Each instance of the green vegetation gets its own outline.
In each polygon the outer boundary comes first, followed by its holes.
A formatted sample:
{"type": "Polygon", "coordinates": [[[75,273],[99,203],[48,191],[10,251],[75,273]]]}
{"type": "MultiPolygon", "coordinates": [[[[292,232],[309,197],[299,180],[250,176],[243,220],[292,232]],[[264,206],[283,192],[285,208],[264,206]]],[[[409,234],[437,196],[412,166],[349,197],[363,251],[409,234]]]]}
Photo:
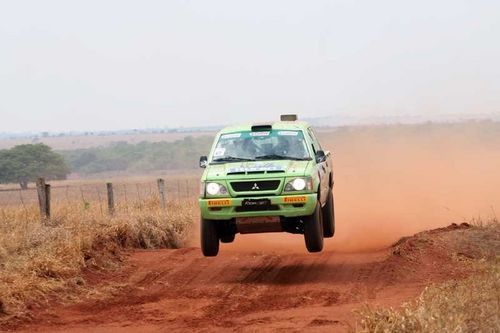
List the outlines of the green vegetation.
{"type": "Polygon", "coordinates": [[[71,167],[72,172],[83,174],[90,174],[108,171],[126,171],[131,173],[135,173],[162,170],[193,169],[198,167],[199,156],[208,154],[213,138],[207,136],[195,138],[191,136],[187,136],[181,140],[170,142],[143,142],[136,144],[131,144],[124,142],[118,142],[109,146],[74,150],[61,152],[71,167]]]}
{"type": "Polygon", "coordinates": [[[0,150],[0,183],[19,183],[22,189],[26,189],[28,182],[36,180],[37,177],[44,177],[49,180],[60,179],[65,179],[70,171],[61,155],[53,151],[49,146],[42,144],[25,144],[16,146],[8,150],[0,150]]]}

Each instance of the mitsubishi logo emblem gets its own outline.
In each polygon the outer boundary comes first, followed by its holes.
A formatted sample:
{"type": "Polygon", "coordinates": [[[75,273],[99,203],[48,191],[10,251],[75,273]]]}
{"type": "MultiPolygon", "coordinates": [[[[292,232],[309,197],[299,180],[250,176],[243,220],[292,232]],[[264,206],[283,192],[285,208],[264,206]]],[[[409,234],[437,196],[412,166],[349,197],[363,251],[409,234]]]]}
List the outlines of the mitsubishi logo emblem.
{"type": "Polygon", "coordinates": [[[254,183],[254,184],[251,190],[259,190],[260,189],[257,183],[254,183]]]}

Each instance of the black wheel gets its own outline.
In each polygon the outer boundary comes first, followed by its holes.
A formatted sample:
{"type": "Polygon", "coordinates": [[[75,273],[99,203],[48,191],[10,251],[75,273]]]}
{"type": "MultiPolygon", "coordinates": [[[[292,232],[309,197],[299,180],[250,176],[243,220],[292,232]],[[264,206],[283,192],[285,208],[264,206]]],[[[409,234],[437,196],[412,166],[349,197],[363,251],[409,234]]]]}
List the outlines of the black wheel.
{"type": "Polygon", "coordinates": [[[319,201],[313,214],[304,218],[304,236],[306,247],[309,252],[320,252],[323,248],[323,229],[322,216],[321,209],[319,201]]]}
{"type": "Polygon", "coordinates": [[[330,190],[328,195],[327,202],[323,208],[322,207],[323,229],[323,234],[325,238],[330,238],[334,236],[335,232],[335,223],[334,204],[334,200],[332,191],[330,190]]]}
{"type": "Polygon", "coordinates": [[[233,233],[224,233],[226,234],[221,234],[220,239],[221,242],[224,243],[232,243],[235,239],[235,234],[233,233]]]}
{"type": "Polygon", "coordinates": [[[209,257],[218,255],[219,250],[219,238],[217,232],[215,221],[205,219],[201,218],[200,224],[201,230],[201,248],[203,255],[209,257]]]}

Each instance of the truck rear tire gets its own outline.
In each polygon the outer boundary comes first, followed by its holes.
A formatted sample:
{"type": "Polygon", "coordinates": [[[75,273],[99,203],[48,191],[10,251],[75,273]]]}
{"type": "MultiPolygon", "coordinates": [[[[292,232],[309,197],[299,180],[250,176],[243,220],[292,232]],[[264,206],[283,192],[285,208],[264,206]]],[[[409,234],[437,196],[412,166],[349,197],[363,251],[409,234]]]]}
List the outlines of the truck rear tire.
{"type": "Polygon", "coordinates": [[[208,257],[212,257],[217,255],[219,251],[219,238],[216,226],[215,221],[201,218],[200,224],[201,232],[201,249],[204,256],[208,257]]]}
{"type": "Polygon", "coordinates": [[[326,204],[322,209],[323,225],[323,234],[325,238],[330,238],[334,236],[335,232],[335,224],[334,203],[334,199],[332,191],[330,189],[326,204]]]}
{"type": "Polygon", "coordinates": [[[321,207],[319,201],[316,206],[315,210],[313,214],[304,218],[304,236],[306,247],[309,252],[318,252],[322,251],[323,247],[323,227],[321,207]]]}

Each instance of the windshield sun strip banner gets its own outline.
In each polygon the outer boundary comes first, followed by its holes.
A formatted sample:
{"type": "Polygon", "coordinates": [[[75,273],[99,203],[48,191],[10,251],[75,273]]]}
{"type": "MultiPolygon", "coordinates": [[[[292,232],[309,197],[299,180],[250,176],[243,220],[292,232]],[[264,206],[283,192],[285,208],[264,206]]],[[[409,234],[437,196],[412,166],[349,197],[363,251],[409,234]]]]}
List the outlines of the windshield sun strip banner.
{"type": "Polygon", "coordinates": [[[223,134],[220,137],[221,140],[225,140],[241,138],[263,137],[286,136],[298,136],[302,132],[300,131],[278,130],[275,130],[271,131],[265,131],[255,132],[247,131],[231,133],[223,134]]]}

